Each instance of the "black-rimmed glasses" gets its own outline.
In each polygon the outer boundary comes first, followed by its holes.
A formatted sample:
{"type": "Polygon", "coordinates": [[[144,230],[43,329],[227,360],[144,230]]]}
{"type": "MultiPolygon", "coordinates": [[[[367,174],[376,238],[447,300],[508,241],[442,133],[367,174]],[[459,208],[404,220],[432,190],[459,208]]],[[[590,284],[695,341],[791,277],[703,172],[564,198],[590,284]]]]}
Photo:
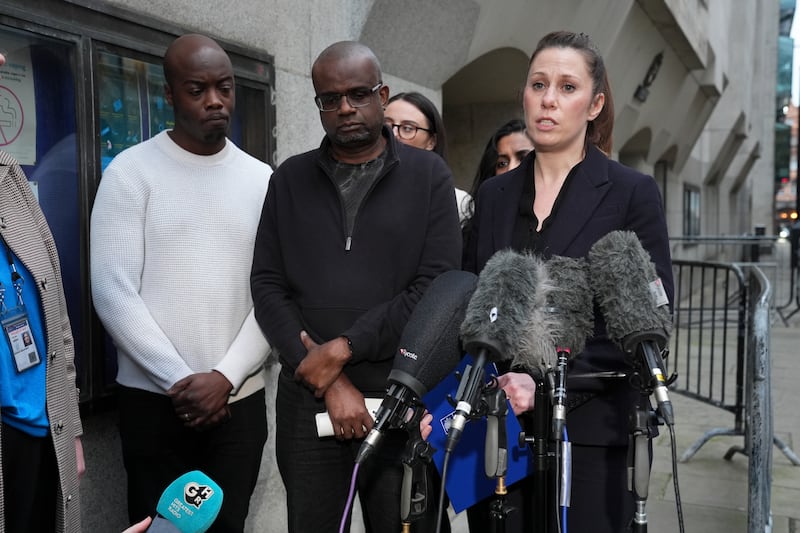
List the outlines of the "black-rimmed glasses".
{"type": "Polygon", "coordinates": [[[418,130],[422,130],[430,134],[433,132],[429,129],[406,123],[397,124],[387,121],[384,124],[391,129],[396,130],[399,137],[404,140],[414,140],[418,130]]]}
{"type": "Polygon", "coordinates": [[[316,104],[321,111],[325,112],[336,111],[340,106],[343,95],[347,100],[349,105],[354,108],[358,108],[363,107],[369,104],[372,96],[375,93],[383,86],[382,82],[380,82],[372,88],[361,87],[348,90],[346,93],[328,93],[316,95],[314,99],[316,104]]]}

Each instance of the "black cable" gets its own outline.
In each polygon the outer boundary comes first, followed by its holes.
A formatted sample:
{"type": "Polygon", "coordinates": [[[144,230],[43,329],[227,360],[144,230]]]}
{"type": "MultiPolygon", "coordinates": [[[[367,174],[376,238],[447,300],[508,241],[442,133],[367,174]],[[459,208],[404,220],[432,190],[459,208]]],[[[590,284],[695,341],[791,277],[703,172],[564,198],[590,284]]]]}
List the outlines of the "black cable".
{"type": "Polygon", "coordinates": [[[441,533],[441,526],[444,514],[445,488],[447,471],[451,454],[451,452],[445,452],[441,474],[441,481],[439,498],[437,514],[436,529],[435,528],[436,533],[441,533]]]}
{"type": "Polygon", "coordinates": [[[676,442],[674,430],[674,426],[668,425],[670,436],[670,441],[672,458],[673,480],[674,488],[676,499],[676,505],[679,529],[680,533],[684,533],[684,520],[681,501],[678,478],[677,461],[676,442]]]}

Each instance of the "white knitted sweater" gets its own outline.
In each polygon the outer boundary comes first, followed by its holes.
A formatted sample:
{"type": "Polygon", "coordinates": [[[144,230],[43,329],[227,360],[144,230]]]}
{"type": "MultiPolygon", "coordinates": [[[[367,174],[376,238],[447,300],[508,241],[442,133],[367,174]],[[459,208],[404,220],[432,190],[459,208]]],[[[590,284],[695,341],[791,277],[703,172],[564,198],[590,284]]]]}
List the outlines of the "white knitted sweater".
{"type": "Polygon", "coordinates": [[[204,157],[183,150],[164,132],[124,151],[112,161],[103,175],[92,212],[90,252],[92,293],[95,309],[118,349],[118,384],[163,394],[175,382],[195,372],[219,371],[234,385],[232,400],[241,399],[264,387],[263,366],[269,347],[255,319],[249,281],[256,232],[272,168],[245,153],[228,140],[222,152],[204,157]]]}

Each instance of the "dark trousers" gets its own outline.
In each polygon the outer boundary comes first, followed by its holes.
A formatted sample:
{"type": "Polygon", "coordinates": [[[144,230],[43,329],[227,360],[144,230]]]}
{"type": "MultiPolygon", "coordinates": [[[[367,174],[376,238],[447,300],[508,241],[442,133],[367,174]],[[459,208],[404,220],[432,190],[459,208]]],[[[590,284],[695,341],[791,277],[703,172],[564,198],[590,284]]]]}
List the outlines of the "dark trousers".
{"type": "MultiPolygon", "coordinates": [[[[315,398],[311,392],[283,372],[279,376],[276,405],[276,451],[278,467],[286,489],[289,533],[337,533],[345,508],[354,468],[354,461],[363,439],[342,442],[332,438],[319,438],[316,433],[315,414],[325,410],[324,402],[315,398]]],[[[366,531],[370,533],[388,533],[401,531],[400,504],[403,469],[401,459],[407,438],[405,430],[389,430],[375,451],[361,466],[357,474],[357,485],[366,531]]],[[[437,511],[438,487],[429,470],[429,490],[426,516],[413,522],[411,530],[417,532],[434,532],[437,511]]],[[[448,517],[445,511],[441,531],[450,532],[448,517]]],[[[345,531],[349,531],[350,519],[349,514],[345,531]]]]}
{"type": "Polygon", "coordinates": [[[231,418],[218,426],[201,432],[185,428],[175,414],[170,397],[137,389],[121,387],[119,397],[120,432],[123,458],[128,480],[128,512],[131,523],[138,522],[146,516],[155,514],[158,500],[165,488],[180,475],[192,470],[201,470],[222,488],[224,495],[222,508],[209,532],[242,532],[248,511],[250,498],[256,484],[267,433],[265,394],[263,390],[230,405],[231,418]]]}
{"type": "Polygon", "coordinates": [[[635,511],[634,494],[627,489],[627,446],[583,446],[572,444],[572,479],[571,506],[568,512],[568,531],[590,531],[598,533],[617,533],[626,531],[635,511]]]}
{"type": "Polygon", "coordinates": [[[56,504],[59,484],[58,469],[51,437],[35,437],[3,423],[2,428],[2,459],[4,490],[4,513],[5,531],[9,533],[22,533],[55,531],[56,504]]]}

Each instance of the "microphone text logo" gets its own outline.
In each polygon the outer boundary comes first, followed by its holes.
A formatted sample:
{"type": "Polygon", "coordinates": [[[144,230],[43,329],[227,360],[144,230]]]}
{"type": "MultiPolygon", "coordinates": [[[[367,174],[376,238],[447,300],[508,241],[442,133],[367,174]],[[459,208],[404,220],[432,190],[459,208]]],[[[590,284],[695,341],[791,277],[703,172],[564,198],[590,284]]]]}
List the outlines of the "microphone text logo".
{"type": "Polygon", "coordinates": [[[402,356],[416,361],[418,359],[418,355],[415,353],[405,349],[406,348],[400,348],[400,353],[402,356]]]}
{"type": "Polygon", "coordinates": [[[184,498],[187,504],[194,506],[196,508],[200,508],[202,504],[214,494],[214,490],[209,486],[205,485],[201,485],[196,482],[188,482],[184,488],[184,498]]]}

